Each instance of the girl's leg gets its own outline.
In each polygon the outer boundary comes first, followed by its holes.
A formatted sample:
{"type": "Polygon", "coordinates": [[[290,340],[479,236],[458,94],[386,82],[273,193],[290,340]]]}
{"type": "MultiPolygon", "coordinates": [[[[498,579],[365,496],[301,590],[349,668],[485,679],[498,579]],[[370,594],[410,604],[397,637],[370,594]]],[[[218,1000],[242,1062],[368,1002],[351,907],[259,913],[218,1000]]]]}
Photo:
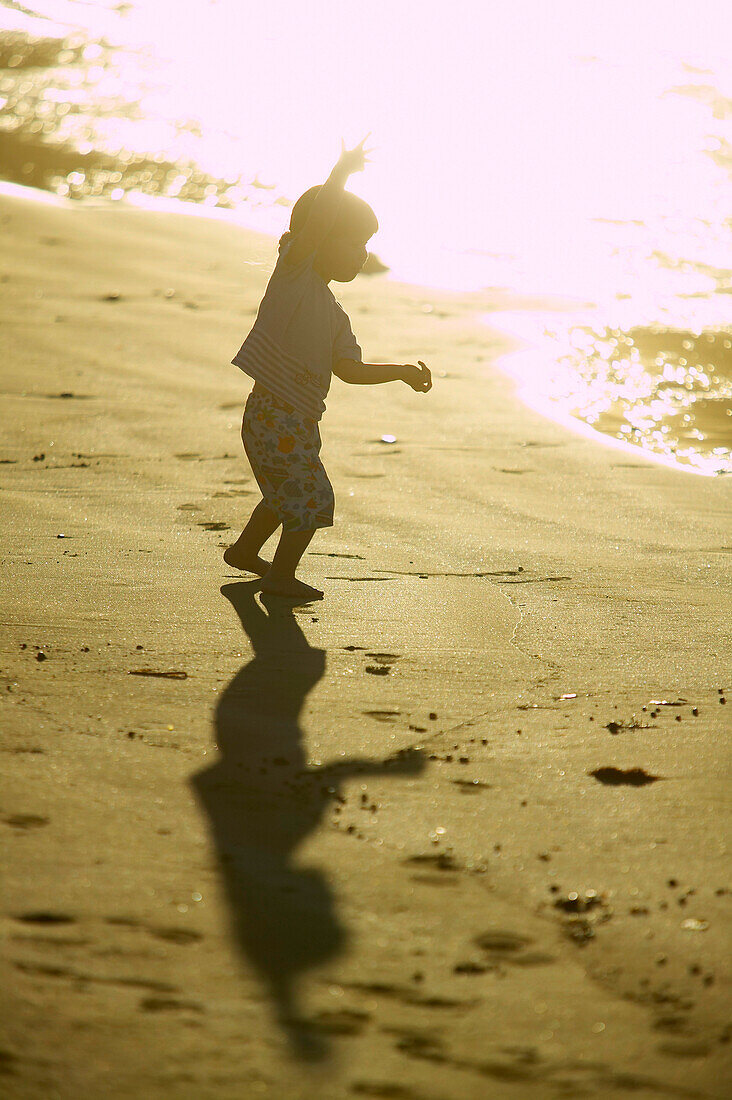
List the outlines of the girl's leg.
{"type": "Polygon", "coordinates": [[[296,579],[295,572],[303,554],[315,533],[315,529],[304,531],[283,531],[270,568],[263,578],[262,591],[269,594],[293,597],[306,597],[310,599],[318,599],[323,597],[323,592],[296,579]]]}
{"type": "Polygon", "coordinates": [[[278,517],[262,500],[255,508],[246,526],[236,542],[223,553],[224,560],[228,565],[264,576],[270,568],[270,563],[259,556],[259,550],[280,524],[278,517]]]}

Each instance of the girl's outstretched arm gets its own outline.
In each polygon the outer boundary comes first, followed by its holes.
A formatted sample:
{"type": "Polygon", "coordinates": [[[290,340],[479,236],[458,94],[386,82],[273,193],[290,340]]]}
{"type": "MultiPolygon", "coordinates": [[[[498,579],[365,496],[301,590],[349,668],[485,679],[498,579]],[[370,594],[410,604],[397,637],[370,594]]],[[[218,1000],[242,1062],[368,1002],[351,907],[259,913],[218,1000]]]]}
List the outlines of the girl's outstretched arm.
{"type": "Polygon", "coordinates": [[[418,392],[428,392],[432,386],[431,371],[422,361],[418,361],[418,365],[410,364],[377,364],[363,363],[345,359],[337,362],[333,369],[333,373],[346,383],[367,385],[378,384],[393,381],[402,381],[418,392]]]}
{"type": "Polygon", "coordinates": [[[366,155],[370,150],[365,150],[363,146],[369,134],[353,150],[347,150],[343,141],[341,154],[326,182],[321,188],[314,201],[304,227],[294,237],[285,256],[286,263],[296,264],[312,253],[326,237],[335,224],[345,184],[350,174],[362,170],[367,162],[366,155]]]}

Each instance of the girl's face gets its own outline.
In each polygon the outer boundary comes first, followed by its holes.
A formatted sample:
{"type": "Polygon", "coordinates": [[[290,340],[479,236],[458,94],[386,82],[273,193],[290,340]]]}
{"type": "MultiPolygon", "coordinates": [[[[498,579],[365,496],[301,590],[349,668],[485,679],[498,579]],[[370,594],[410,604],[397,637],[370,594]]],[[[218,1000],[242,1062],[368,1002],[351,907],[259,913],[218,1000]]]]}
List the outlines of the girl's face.
{"type": "Polygon", "coordinates": [[[349,282],[355,278],[365,263],[368,255],[366,245],[369,238],[364,239],[363,235],[354,231],[327,238],[319,247],[314,268],[326,281],[349,282]]]}

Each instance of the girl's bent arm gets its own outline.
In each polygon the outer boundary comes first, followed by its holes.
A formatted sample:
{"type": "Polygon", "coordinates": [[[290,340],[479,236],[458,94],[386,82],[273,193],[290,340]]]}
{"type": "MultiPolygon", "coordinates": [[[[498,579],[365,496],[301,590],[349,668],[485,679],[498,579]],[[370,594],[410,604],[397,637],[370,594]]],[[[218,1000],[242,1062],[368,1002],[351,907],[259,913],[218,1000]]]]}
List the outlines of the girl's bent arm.
{"type": "Polygon", "coordinates": [[[392,364],[371,364],[347,360],[341,360],[333,367],[333,373],[343,381],[350,384],[376,384],[399,380],[403,377],[403,366],[392,364]]]}
{"type": "Polygon", "coordinates": [[[333,368],[333,373],[343,381],[350,384],[378,384],[393,381],[403,381],[417,392],[426,392],[432,387],[431,372],[420,360],[418,366],[411,364],[370,364],[344,359],[338,361],[333,368]]]}

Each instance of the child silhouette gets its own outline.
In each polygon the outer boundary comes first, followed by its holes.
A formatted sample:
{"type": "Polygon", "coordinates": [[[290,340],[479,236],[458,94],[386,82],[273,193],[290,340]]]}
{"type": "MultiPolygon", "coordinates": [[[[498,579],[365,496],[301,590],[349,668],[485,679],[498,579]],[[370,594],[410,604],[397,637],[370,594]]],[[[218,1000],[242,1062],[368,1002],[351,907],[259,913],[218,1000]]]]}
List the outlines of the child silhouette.
{"type": "Polygon", "coordinates": [[[232,362],[255,380],[245,407],[242,426],[242,442],[262,495],[240,537],[223,555],[227,565],[261,575],[263,593],[306,600],[321,599],[324,592],[297,579],[294,573],[317,528],[333,525],[334,492],[319,455],[321,444],[319,426],[332,374],[350,384],[375,384],[400,380],[418,392],[426,392],[432,387],[430,370],[423,364],[365,364],[347,315],[328,288],[329,281],[352,282],[367,259],[366,244],[379,227],[375,214],[364,201],[343,189],[350,174],[362,170],[367,161],[364,140],[352,150],[344,148],[325,185],[310,188],[294,203],[289,229],[280,239],[278,259],[252,328],[232,362]],[[261,547],[281,524],[283,530],[271,564],[259,556],[261,547]]]}

